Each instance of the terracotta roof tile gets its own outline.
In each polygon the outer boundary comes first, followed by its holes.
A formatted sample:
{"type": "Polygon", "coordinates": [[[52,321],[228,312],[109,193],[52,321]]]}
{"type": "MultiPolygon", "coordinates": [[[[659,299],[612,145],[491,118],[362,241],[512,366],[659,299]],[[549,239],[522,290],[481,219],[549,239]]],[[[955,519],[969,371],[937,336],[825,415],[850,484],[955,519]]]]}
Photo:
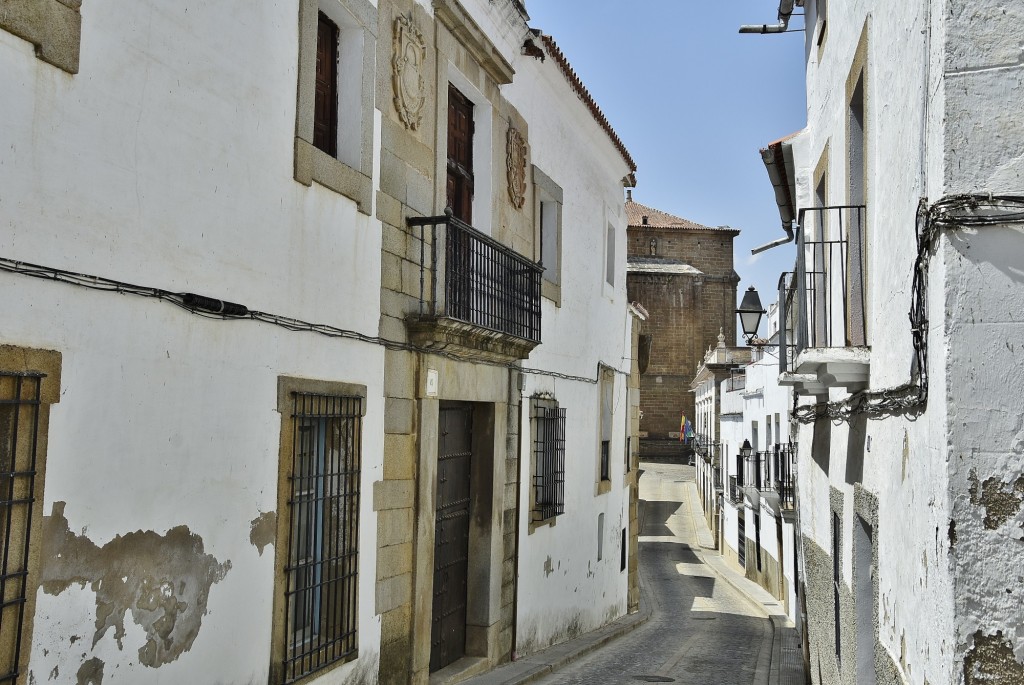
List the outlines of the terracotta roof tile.
{"type": "Polygon", "coordinates": [[[702,225],[674,215],[652,208],[628,199],[625,204],[628,226],[633,227],[674,228],[685,230],[714,231],[727,231],[738,235],[739,231],[727,226],[711,227],[702,225]],[[647,218],[646,223],[643,217],[647,218]]]}

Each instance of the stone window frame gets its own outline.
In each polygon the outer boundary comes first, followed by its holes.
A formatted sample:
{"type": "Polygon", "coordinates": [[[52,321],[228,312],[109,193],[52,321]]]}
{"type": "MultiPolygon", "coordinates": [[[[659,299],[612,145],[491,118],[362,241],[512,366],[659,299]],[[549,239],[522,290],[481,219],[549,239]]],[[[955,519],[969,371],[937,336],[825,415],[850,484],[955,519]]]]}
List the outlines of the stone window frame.
{"type": "MultiPolygon", "coordinates": [[[[288,575],[285,568],[289,565],[291,521],[287,514],[290,510],[292,463],[295,440],[295,421],[292,415],[295,393],[304,393],[341,397],[357,397],[361,399],[361,419],[366,413],[368,392],[366,385],[288,376],[278,376],[276,410],[281,418],[278,456],[277,515],[275,546],[271,653],[269,667],[270,683],[286,683],[284,668],[288,619],[286,612],[285,592],[288,587],[288,575]]],[[[359,658],[358,640],[360,617],[358,602],[360,591],[360,577],[356,576],[356,647],[352,653],[325,666],[306,674],[291,682],[307,682],[359,658]]],[[[358,519],[354,525],[358,531],[361,523],[358,519]]],[[[360,497],[363,490],[360,483],[360,497]]]]}
{"type": "Polygon", "coordinates": [[[555,265],[545,265],[545,271],[541,281],[541,295],[552,301],[557,308],[561,306],[562,262],[562,237],[564,196],[563,189],[541,170],[536,165],[532,165],[532,170],[535,202],[534,202],[536,258],[538,263],[542,263],[544,250],[542,239],[542,222],[545,216],[553,217],[555,228],[555,265]],[[555,280],[550,280],[547,276],[549,268],[555,273],[555,280]]]}
{"type": "Polygon", "coordinates": [[[820,64],[828,34],[828,0],[816,0],[815,7],[815,41],[817,48],[817,57],[820,64]]]}
{"type": "MultiPolygon", "coordinates": [[[[533,397],[528,404],[530,412],[530,467],[531,481],[529,489],[529,505],[530,517],[528,529],[528,534],[532,534],[538,529],[544,527],[554,527],[557,523],[558,517],[564,514],[565,495],[564,491],[565,483],[565,452],[563,444],[562,462],[563,478],[561,496],[561,501],[555,503],[563,510],[546,518],[537,520],[533,516],[537,502],[535,485],[539,466],[537,462],[536,447],[542,438],[538,434],[538,422],[535,411],[540,407],[565,411],[553,397],[533,397]]],[[[565,425],[566,421],[564,413],[560,419],[555,420],[561,420],[563,440],[565,439],[565,425]]]]}
{"type": "Polygon", "coordinates": [[[616,279],[617,239],[615,225],[608,220],[606,230],[604,251],[604,267],[603,271],[604,281],[601,287],[613,290],[616,288],[616,279]]]}
{"type": "MultiPolygon", "coordinates": [[[[42,509],[47,459],[50,407],[60,401],[62,356],[60,352],[12,345],[0,345],[0,371],[18,374],[41,374],[39,389],[39,402],[35,430],[35,472],[32,496],[33,500],[29,533],[30,547],[25,553],[26,566],[25,598],[20,636],[21,646],[16,667],[20,673],[27,673],[32,650],[32,643],[36,598],[39,586],[40,556],[39,542],[42,538],[43,513],[42,509]]],[[[11,630],[10,639],[17,639],[17,633],[11,630]]]]}
{"type": "MultiPolygon", "coordinates": [[[[860,146],[862,179],[861,201],[866,208],[870,206],[871,153],[870,142],[871,129],[869,116],[870,104],[868,50],[869,46],[869,19],[865,19],[845,83],[844,110],[847,114],[844,126],[846,165],[846,204],[855,205],[852,189],[853,180],[850,176],[851,156],[853,152],[853,129],[850,114],[859,86],[862,122],[860,146]]],[[[861,279],[863,294],[864,344],[870,347],[871,342],[870,289],[870,243],[871,235],[870,214],[865,210],[861,224],[861,279]]],[[[848,244],[846,250],[849,255],[851,249],[848,244]]],[[[847,275],[851,270],[847,266],[847,275]]]]}
{"type": "Polygon", "coordinates": [[[35,0],[31,2],[7,3],[0,15],[0,28],[33,44],[38,58],[71,74],[77,74],[79,70],[81,35],[81,19],[80,8],[83,0],[35,0]]]}
{"type": "Polygon", "coordinates": [[[297,95],[294,154],[294,179],[309,187],[315,182],[356,202],[358,211],[370,216],[372,204],[373,116],[376,72],[377,8],[368,0],[300,0],[298,19],[299,25],[297,95]],[[339,27],[338,110],[337,124],[339,136],[337,157],[333,157],[313,145],[316,60],[318,16],[321,11],[339,27]],[[358,80],[358,98],[351,97],[358,80]]]}
{"type": "MultiPolygon", "coordinates": [[[[458,0],[432,0],[435,21],[447,31],[438,33],[437,106],[436,131],[440,141],[446,141],[448,110],[446,93],[450,84],[474,104],[474,170],[473,227],[492,237],[497,225],[494,214],[499,202],[496,187],[498,182],[494,161],[498,155],[494,133],[499,124],[495,117],[501,106],[499,88],[512,82],[515,71],[481,27],[458,0]]],[[[436,178],[445,178],[447,173],[446,147],[441,146],[437,155],[436,178]]],[[[442,208],[445,204],[442,184],[439,198],[442,208]]]]}

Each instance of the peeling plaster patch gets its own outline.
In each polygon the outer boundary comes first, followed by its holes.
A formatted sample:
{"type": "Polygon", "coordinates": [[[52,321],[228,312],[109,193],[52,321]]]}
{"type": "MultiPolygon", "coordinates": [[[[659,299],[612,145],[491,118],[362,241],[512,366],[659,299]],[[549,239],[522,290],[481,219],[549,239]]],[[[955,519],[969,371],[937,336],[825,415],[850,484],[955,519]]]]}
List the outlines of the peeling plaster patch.
{"type": "Polygon", "coordinates": [[[985,528],[993,530],[997,528],[1019,512],[1024,501],[1024,475],[1020,476],[1013,484],[1009,491],[1004,491],[1002,481],[996,477],[992,477],[980,483],[976,472],[973,468],[969,475],[970,484],[969,491],[971,503],[977,506],[984,506],[986,511],[984,522],[985,528]]]}
{"type": "Polygon", "coordinates": [[[54,666],[49,675],[48,680],[56,680],[59,676],[59,666],[54,666]]]}
{"type": "Polygon", "coordinates": [[[276,512],[260,512],[260,515],[250,522],[250,543],[257,548],[261,557],[265,547],[274,544],[276,536],[277,520],[276,512]]]}
{"type": "Polygon", "coordinates": [[[550,576],[554,569],[553,570],[552,564],[552,560],[549,555],[544,562],[543,570],[545,577],[550,576]]]}
{"type": "Polygon", "coordinates": [[[77,673],[77,680],[76,685],[102,685],[104,670],[104,662],[98,658],[95,657],[83,663],[77,673]]]}
{"type": "Polygon", "coordinates": [[[957,541],[956,526],[955,520],[951,519],[949,522],[948,535],[951,549],[955,545],[957,541]]]}
{"type": "Polygon", "coordinates": [[[1024,665],[1016,660],[1011,641],[1003,639],[1003,632],[998,630],[994,636],[986,636],[979,630],[974,635],[974,646],[964,655],[964,685],[1015,685],[1024,682],[1024,665]]]}
{"type": "Polygon", "coordinates": [[[223,579],[231,567],[230,560],[220,564],[212,555],[205,554],[202,538],[184,526],[172,527],[163,537],[152,531],[137,531],[118,536],[100,548],[89,539],[71,532],[64,514],[65,502],[55,502],[50,516],[43,517],[41,588],[48,594],[57,596],[73,584],[89,585],[96,596],[94,647],[111,626],[119,648],[123,649],[122,640],[125,634],[124,616],[130,610],[134,622],[144,629],[148,640],[139,650],[139,659],[143,665],[155,668],[175,660],[192,646],[207,610],[208,597],[211,585],[223,579]]]}

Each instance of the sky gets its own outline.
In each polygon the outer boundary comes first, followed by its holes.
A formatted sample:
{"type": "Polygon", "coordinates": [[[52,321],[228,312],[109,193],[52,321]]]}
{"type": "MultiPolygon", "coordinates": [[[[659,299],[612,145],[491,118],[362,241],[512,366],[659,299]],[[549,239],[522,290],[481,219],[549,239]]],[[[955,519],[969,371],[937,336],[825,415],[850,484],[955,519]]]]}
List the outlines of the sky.
{"type": "MultiPolygon", "coordinates": [[[[729,2],[698,2],[694,0],[525,0],[531,27],[552,35],[609,120],[637,164],[637,186],[632,193],[635,201],[709,226],[727,225],[742,231],[733,244],[735,269],[741,278],[737,297],[751,284],[758,289],[764,307],[776,300],[779,274],[792,268],[796,253],[789,244],[752,257],[750,249],[784,236],[772,188],[759,153],[768,143],[805,127],[803,31],[776,35],[738,34],[740,24],[777,23],[777,0],[733,0],[729,2]]],[[[803,17],[793,14],[790,29],[803,28],[803,17]]]]}

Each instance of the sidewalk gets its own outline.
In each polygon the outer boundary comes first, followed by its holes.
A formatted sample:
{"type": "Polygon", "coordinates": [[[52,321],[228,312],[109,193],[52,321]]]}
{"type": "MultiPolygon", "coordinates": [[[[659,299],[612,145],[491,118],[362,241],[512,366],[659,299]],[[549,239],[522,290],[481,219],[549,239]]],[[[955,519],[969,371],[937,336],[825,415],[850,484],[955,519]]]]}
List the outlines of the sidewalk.
{"type": "MultiPolygon", "coordinates": [[[[784,613],[782,604],[757,584],[747,579],[714,550],[714,539],[697,503],[696,485],[692,481],[685,484],[685,499],[679,513],[688,512],[697,536],[698,546],[692,546],[691,550],[708,569],[734,589],[760,613],[770,619],[772,630],[772,648],[765,651],[758,660],[754,682],[771,685],[805,685],[800,644],[795,629],[784,613]]],[[[642,573],[640,608],[637,613],[622,617],[604,627],[464,681],[468,685],[525,685],[568,665],[642,625],[650,618],[652,610],[642,573]]]]}

